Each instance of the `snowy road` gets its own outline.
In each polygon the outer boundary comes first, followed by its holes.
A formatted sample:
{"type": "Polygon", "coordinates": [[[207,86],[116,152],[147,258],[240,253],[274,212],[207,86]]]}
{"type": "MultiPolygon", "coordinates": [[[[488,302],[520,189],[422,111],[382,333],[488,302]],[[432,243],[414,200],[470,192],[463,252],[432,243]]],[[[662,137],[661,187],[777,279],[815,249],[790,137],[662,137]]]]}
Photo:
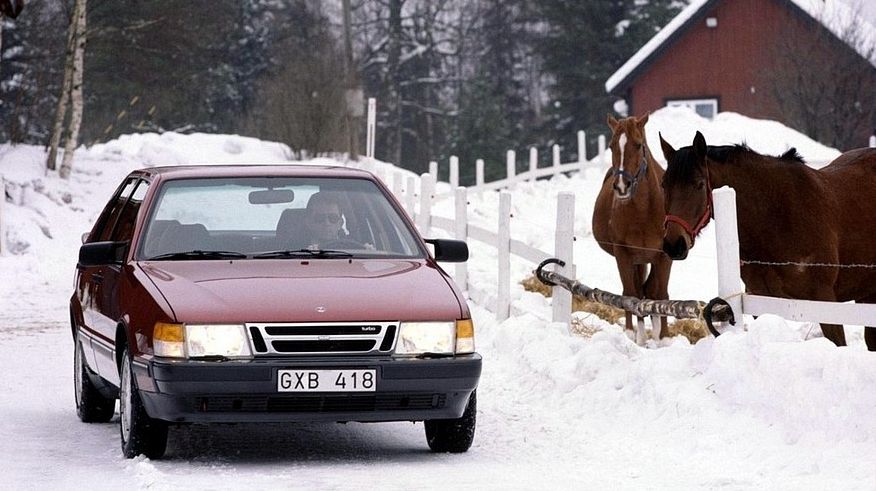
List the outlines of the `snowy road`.
{"type": "MultiPolygon", "coordinates": [[[[180,427],[171,430],[167,457],[161,461],[123,459],[119,450],[117,418],[107,424],[83,424],[75,416],[72,391],[72,344],[67,327],[58,322],[47,322],[43,328],[12,330],[8,318],[0,320],[0,369],[5,375],[0,385],[3,396],[0,406],[0,434],[6,436],[0,444],[0,489],[63,489],[86,486],[92,489],[114,489],[136,487],[155,489],[190,487],[202,489],[231,489],[244,485],[253,489],[338,489],[382,487],[392,489],[438,488],[448,483],[470,489],[487,487],[510,488],[563,487],[579,484],[617,484],[624,476],[601,475],[587,464],[584,452],[576,452],[575,435],[565,435],[569,428],[545,427],[537,423],[537,414],[546,408],[523,404],[500,408],[489,396],[482,405],[481,423],[473,450],[463,455],[438,455],[428,452],[420,423],[351,424],[235,425],[180,427]]],[[[486,394],[509,392],[487,381],[483,389],[486,394]]],[[[514,394],[505,394],[501,406],[514,401],[514,394]]]]}

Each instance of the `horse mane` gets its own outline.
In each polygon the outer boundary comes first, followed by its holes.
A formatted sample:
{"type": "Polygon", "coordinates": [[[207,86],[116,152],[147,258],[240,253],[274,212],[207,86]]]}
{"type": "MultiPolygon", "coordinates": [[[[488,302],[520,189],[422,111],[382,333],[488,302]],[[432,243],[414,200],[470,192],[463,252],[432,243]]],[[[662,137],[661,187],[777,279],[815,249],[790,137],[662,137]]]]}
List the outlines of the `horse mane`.
{"type": "MultiPolygon", "coordinates": [[[[707,158],[714,162],[725,164],[732,164],[751,159],[768,159],[788,163],[801,164],[805,161],[795,148],[791,148],[779,156],[774,157],[760,154],[748,147],[745,143],[732,145],[712,146],[707,146],[707,158]]],[[[667,178],[671,181],[688,178],[693,174],[698,165],[692,145],[677,149],[672,170],[667,169],[667,178]]]]}
{"type": "MultiPolygon", "coordinates": [[[[723,163],[744,156],[743,154],[758,157],[770,157],[761,154],[753,150],[744,143],[740,144],[721,146],[709,146],[707,149],[707,156],[712,160],[723,163]]],[[[780,155],[773,158],[783,161],[799,163],[805,163],[804,159],[797,151],[794,146],[780,155]]]]}

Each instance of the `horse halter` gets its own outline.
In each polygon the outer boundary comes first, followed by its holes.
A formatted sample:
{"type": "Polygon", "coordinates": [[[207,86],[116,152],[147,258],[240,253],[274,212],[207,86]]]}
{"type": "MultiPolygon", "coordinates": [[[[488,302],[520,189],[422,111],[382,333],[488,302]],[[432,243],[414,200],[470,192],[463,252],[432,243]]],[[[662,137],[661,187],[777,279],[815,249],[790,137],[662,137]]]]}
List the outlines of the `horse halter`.
{"type": "Polygon", "coordinates": [[[708,165],[704,163],[706,170],[707,204],[703,214],[700,218],[696,225],[692,227],[686,220],[678,216],[670,214],[665,214],[664,225],[664,229],[671,223],[675,223],[682,227],[689,236],[691,241],[691,247],[692,247],[696,237],[707,224],[714,215],[713,208],[712,187],[708,165]]]}
{"type": "Polygon", "coordinates": [[[646,147],[643,147],[642,152],[642,157],[638,172],[633,176],[626,171],[619,168],[612,168],[612,176],[620,176],[627,179],[630,183],[630,199],[633,198],[638,187],[639,179],[645,177],[648,165],[646,155],[646,147]]]}

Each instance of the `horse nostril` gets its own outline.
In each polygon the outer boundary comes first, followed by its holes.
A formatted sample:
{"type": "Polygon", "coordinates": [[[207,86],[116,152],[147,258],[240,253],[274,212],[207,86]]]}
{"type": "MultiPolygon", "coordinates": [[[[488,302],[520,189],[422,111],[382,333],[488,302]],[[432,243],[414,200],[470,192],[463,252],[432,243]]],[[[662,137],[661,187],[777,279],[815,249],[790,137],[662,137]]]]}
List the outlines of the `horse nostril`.
{"type": "Polygon", "coordinates": [[[668,239],[664,239],[663,244],[663,250],[672,260],[684,260],[688,254],[688,249],[683,236],[672,242],[668,239]]]}

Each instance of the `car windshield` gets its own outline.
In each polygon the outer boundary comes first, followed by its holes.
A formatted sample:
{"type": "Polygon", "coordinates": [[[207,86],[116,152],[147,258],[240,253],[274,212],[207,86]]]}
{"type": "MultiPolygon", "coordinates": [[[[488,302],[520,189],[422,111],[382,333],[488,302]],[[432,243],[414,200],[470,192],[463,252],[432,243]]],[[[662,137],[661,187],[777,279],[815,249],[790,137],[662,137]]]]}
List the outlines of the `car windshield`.
{"type": "Polygon", "coordinates": [[[204,260],[300,258],[346,259],[352,257],[387,257],[404,258],[425,257],[413,232],[378,186],[370,180],[353,178],[306,178],[277,177],[273,178],[215,178],[170,180],[163,184],[153,205],[139,241],[138,260],[204,260]]]}

